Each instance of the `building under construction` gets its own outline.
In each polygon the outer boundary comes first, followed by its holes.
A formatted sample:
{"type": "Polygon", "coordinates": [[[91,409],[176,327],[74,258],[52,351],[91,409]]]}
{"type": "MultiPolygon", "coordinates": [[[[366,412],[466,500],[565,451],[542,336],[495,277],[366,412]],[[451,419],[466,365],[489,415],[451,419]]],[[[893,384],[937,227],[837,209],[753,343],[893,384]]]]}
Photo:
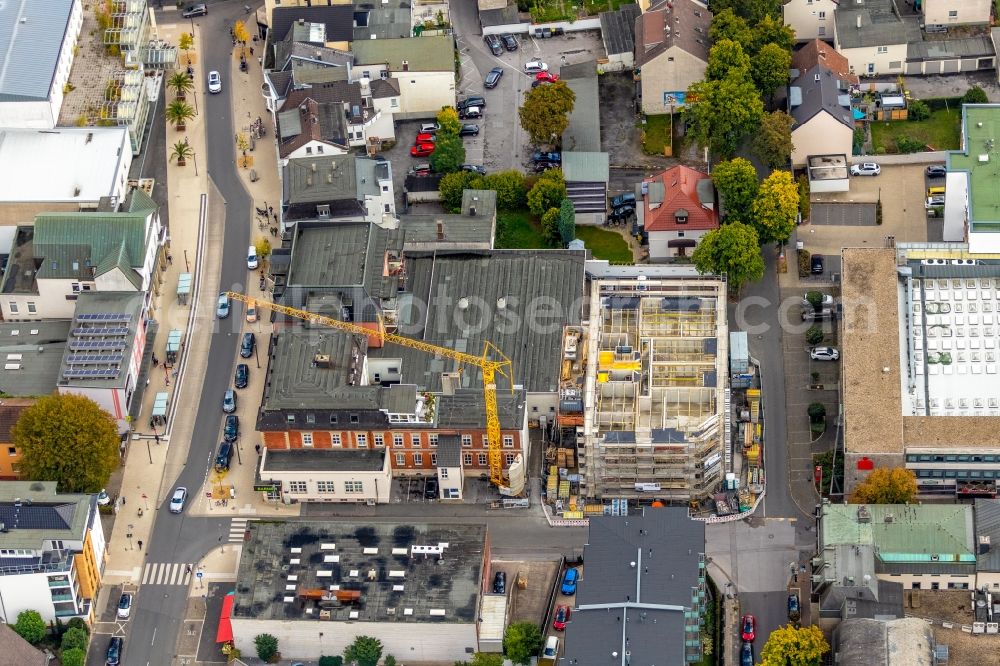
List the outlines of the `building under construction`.
{"type": "Polygon", "coordinates": [[[565,390],[582,400],[582,426],[576,426],[579,497],[587,499],[614,499],[685,501],[705,499],[716,489],[723,476],[722,460],[728,427],[727,391],[728,337],[726,314],[726,283],[722,278],[691,275],[663,277],[593,278],[589,284],[589,320],[582,329],[567,332],[566,354],[572,356],[565,390]]]}

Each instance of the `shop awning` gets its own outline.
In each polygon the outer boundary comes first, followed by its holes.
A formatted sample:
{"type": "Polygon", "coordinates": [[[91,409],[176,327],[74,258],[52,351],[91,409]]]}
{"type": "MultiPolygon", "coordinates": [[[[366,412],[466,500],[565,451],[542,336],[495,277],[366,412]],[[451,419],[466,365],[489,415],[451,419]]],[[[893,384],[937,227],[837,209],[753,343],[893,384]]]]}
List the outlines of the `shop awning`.
{"type": "Polygon", "coordinates": [[[233,641],[233,631],[230,619],[235,599],[235,592],[230,592],[225,596],[222,607],[216,640],[217,643],[226,643],[233,641]]]}

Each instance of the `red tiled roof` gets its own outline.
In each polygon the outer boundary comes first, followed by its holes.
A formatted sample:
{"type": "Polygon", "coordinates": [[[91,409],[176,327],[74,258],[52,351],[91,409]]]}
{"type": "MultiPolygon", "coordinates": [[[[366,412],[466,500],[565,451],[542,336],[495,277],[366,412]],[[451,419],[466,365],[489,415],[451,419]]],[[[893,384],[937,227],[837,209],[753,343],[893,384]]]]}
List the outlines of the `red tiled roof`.
{"type": "Polygon", "coordinates": [[[23,411],[35,403],[35,399],[8,399],[0,400],[0,442],[5,443],[12,442],[11,429],[18,420],[23,411]]]}
{"type": "Polygon", "coordinates": [[[644,227],[646,231],[707,230],[718,228],[719,220],[717,211],[703,206],[697,193],[698,182],[711,180],[708,175],[685,166],[676,166],[643,181],[653,186],[662,184],[664,191],[663,202],[658,206],[650,201],[650,193],[643,196],[644,216],[644,227]],[[677,224],[675,214],[682,209],[687,212],[687,224],[677,224]]]}
{"type": "Polygon", "coordinates": [[[847,58],[827,43],[815,38],[801,47],[792,57],[792,67],[804,73],[810,70],[817,65],[823,65],[842,81],[851,84],[856,84],[860,81],[858,76],[850,73],[850,66],[847,58]]]}

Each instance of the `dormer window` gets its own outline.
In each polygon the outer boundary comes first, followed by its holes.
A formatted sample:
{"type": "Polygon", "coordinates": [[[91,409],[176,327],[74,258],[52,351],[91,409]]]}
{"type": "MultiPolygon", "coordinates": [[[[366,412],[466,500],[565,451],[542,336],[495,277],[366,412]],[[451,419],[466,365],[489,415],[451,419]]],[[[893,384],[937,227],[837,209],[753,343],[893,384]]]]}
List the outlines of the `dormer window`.
{"type": "Polygon", "coordinates": [[[679,209],[674,213],[675,223],[679,225],[688,223],[689,212],[685,209],[679,209]]]}

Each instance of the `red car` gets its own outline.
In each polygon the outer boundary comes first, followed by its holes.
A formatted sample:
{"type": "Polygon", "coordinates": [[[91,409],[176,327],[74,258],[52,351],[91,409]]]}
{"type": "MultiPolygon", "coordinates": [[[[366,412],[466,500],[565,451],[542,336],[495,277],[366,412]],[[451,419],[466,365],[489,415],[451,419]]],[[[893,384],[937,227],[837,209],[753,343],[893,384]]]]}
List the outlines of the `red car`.
{"type": "Polygon", "coordinates": [[[741,622],[741,637],[744,642],[752,642],[755,638],[755,616],[748,614],[742,617],[741,622]]]}
{"type": "Polygon", "coordinates": [[[435,139],[435,135],[428,133],[419,133],[416,137],[415,141],[415,145],[422,143],[433,143],[435,139]]]}
{"type": "Polygon", "coordinates": [[[425,157],[430,155],[435,149],[435,143],[420,143],[411,147],[410,151],[411,157],[425,157]]]}
{"type": "Polygon", "coordinates": [[[535,79],[537,81],[544,82],[553,83],[559,80],[559,75],[551,73],[547,71],[537,73],[535,79]]]}
{"type": "Polygon", "coordinates": [[[553,628],[554,630],[561,631],[565,630],[566,625],[570,617],[571,611],[570,607],[566,605],[561,605],[557,607],[554,617],[553,628]]]}

